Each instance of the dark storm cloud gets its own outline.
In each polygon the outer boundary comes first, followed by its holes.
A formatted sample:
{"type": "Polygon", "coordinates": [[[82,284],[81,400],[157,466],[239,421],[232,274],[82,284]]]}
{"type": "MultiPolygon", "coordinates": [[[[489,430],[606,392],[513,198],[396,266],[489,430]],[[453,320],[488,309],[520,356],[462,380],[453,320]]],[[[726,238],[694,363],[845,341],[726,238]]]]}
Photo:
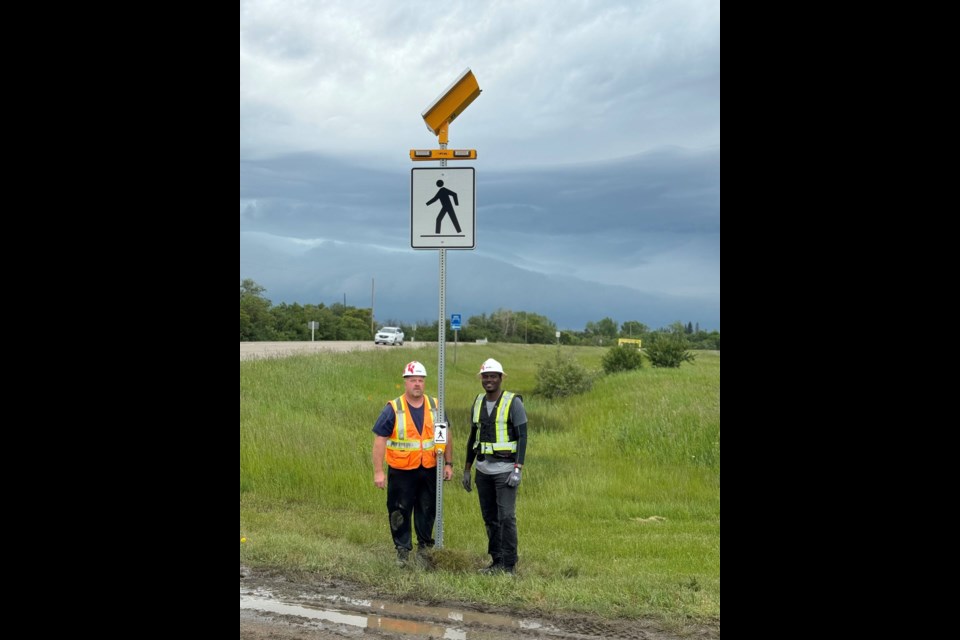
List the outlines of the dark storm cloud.
{"type": "Polygon", "coordinates": [[[336,302],[346,296],[351,304],[368,307],[372,279],[377,279],[377,317],[407,321],[435,315],[437,276],[437,252],[410,249],[410,148],[435,148],[439,142],[424,126],[419,113],[467,66],[475,71],[484,93],[451,127],[451,147],[478,149],[476,198],[477,248],[450,254],[449,304],[465,315],[505,308],[540,313],[573,330],[606,316],[658,326],[679,320],[720,328],[720,9],[717,0],[599,0],[588,3],[548,3],[535,0],[438,3],[399,3],[376,0],[329,0],[322,3],[281,3],[241,0],[240,31],[240,275],[264,285],[275,302],[336,302]]]}

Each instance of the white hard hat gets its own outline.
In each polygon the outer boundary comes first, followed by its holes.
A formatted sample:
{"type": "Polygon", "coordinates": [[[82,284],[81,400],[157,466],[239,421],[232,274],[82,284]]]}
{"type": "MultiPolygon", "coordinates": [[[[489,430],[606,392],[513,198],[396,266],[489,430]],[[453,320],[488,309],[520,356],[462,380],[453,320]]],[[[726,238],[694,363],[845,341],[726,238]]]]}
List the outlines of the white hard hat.
{"type": "Polygon", "coordinates": [[[419,361],[412,361],[405,366],[403,374],[403,377],[418,376],[426,377],[427,373],[425,368],[419,361]]]}
{"type": "Polygon", "coordinates": [[[496,360],[491,358],[487,360],[483,363],[479,372],[480,375],[487,373],[500,373],[501,375],[505,375],[502,365],[496,360]]]}

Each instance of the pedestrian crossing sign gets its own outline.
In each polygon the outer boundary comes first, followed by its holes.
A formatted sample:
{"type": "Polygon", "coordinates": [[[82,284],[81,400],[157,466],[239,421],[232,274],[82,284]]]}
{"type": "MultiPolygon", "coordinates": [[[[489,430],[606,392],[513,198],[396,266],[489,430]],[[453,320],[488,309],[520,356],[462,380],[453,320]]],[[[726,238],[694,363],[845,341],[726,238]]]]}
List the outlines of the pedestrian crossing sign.
{"type": "Polygon", "coordinates": [[[476,225],[475,168],[438,168],[416,168],[411,170],[411,248],[416,249],[475,249],[476,225]]]}

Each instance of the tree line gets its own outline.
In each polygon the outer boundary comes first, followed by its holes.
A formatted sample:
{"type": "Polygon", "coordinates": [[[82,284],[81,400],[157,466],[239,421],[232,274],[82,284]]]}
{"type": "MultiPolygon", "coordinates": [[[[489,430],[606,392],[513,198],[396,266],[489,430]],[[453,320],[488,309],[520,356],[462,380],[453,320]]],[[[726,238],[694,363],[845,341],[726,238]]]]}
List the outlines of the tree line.
{"type": "MultiPolygon", "coordinates": [[[[378,326],[373,325],[372,309],[351,307],[338,303],[328,306],[324,304],[273,304],[265,296],[266,289],[249,278],[240,282],[240,341],[309,341],[312,333],[315,340],[337,340],[356,341],[371,340],[378,326]],[[316,329],[311,332],[310,322],[316,323],[316,329]]],[[[500,309],[492,313],[467,318],[456,337],[446,321],[446,340],[468,342],[485,339],[491,342],[530,344],[557,344],[557,324],[536,313],[500,309]]],[[[680,322],[655,330],[640,322],[631,320],[620,324],[608,317],[595,322],[588,322],[583,331],[561,331],[560,344],[575,346],[611,346],[621,337],[648,341],[656,335],[666,333],[684,337],[689,349],[720,350],[720,331],[705,332],[692,322],[685,324],[680,322]]],[[[401,327],[408,341],[437,341],[439,328],[438,320],[422,320],[414,324],[391,320],[380,325],[401,327]]]]}

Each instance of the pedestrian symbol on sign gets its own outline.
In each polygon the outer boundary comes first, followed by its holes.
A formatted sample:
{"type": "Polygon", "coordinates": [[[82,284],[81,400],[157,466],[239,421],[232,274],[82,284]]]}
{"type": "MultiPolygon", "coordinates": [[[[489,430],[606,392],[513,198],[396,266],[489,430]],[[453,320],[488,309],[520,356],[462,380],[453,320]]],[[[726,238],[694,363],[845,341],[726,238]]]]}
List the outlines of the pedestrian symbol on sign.
{"type": "Polygon", "coordinates": [[[426,203],[427,207],[439,199],[442,206],[440,213],[436,219],[436,234],[440,235],[443,218],[449,214],[457,233],[461,233],[462,230],[450,199],[452,197],[455,204],[459,207],[459,201],[456,193],[444,187],[444,180],[439,180],[435,183],[439,189],[436,195],[426,203]]]}

